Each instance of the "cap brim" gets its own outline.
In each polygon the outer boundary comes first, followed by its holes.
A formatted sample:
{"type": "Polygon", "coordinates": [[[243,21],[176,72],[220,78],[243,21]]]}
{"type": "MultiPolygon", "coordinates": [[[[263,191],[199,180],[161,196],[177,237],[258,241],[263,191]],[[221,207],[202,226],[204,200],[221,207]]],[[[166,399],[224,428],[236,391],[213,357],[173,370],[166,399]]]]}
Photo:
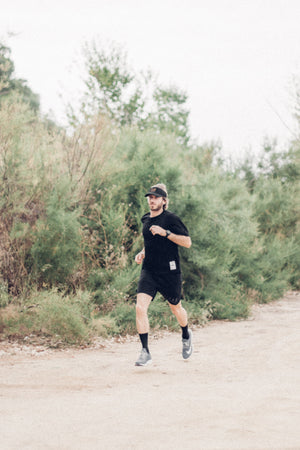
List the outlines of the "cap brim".
{"type": "Polygon", "coordinates": [[[162,195],[152,192],[150,192],[146,194],[145,193],[145,197],[152,195],[156,197],[164,197],[162,195]]]}

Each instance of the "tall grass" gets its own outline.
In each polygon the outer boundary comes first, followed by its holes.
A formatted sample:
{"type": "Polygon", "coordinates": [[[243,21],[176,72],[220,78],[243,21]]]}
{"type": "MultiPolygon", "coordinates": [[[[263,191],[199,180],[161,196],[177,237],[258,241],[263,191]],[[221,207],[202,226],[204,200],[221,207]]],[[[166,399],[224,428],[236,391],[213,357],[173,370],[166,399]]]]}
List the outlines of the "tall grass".
{"type": "Polygon", "coordinates": [[[42,335],[48,337],[49,341],[51,345],[64,344],[80,344],[89,341],[92,335],[92,330],[91,326],[93,306],[88,292],[79,292],[73,296],[63,296],[56,290],[51,290],[47,291],[32,291],[29,298],[18,303],[11,303],[7,308],[0,311],[0,326],[2,338],[16,338],[21,339],[33,335],[42,335]]]}

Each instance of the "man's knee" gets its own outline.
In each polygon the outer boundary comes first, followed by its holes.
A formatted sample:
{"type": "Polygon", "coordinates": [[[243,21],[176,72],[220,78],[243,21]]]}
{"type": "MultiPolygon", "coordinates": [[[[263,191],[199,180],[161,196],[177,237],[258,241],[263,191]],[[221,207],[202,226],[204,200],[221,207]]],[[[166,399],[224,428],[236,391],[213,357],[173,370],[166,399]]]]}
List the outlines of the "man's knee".
{"type": "Polygon", "coordinates": [[[147,295],[147,297],[142,297],[138,296],[137,298],[136,307],[136,314],[139,316],[147,315],[148,308],[151,301],[151,297],[147,295]]]}
{"type": "Polygon", "coordinates": [[[169,304],[170,307],[172,312],[175,314],[181,311],[182,311],[183,308],[180,300],[179,303],[175,305],[170,303],[169,304]]]}
{"type": "Polygon", "coordinates": [[[146,305],[139,303],[137,303],[136,306],[136,313],[139,317],[140,316],[147,314],[148,307],[146,305]]]}

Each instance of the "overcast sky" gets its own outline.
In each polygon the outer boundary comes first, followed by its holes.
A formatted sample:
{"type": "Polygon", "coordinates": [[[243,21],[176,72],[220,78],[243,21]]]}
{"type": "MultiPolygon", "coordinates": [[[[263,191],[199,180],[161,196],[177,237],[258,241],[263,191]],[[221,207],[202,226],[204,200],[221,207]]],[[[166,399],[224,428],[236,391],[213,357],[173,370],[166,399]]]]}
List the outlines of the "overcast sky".
{"type": "Polygon", "coordinates": [[[225,154],[237,157],[251,151],[257,154],[265,136],[272,138],[277,137],[282,145],[292,137],[291,130],[296,130],[292,115],[292,81],[295,76],[300,77],[300,0],[103,0],[0,0],[0,36],[12,50],[12,58],[15,63],[17,76],[26,79],[32,90],[40,95],[43,113],[52,110],[58,120],[62,121],[64,110],[60,95],[71,96],[71,100],[79,96],[80,76],[73,67],[84,42],[94,39],[112,40],[125,46],[131,64],[137,71],[150,68],[159,78],[162,84],[174,84],[185,90],[189,96],[192,135],[200,142],[218,140],[222,141],[225,154]],[[15,37],[7,39],[7,32],[17,33],[15,37]]]}

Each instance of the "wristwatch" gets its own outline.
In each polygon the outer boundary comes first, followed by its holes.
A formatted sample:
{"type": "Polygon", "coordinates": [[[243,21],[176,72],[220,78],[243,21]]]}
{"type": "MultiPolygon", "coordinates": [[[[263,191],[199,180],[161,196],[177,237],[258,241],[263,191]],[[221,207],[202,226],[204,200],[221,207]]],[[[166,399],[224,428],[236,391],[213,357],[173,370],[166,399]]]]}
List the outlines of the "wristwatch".
{"type": "Polygon", "coordinates": [[[165,237],[168,238],[171,233],[171,231],[170,230],[166,230],[166,234],[165,237]]]}

